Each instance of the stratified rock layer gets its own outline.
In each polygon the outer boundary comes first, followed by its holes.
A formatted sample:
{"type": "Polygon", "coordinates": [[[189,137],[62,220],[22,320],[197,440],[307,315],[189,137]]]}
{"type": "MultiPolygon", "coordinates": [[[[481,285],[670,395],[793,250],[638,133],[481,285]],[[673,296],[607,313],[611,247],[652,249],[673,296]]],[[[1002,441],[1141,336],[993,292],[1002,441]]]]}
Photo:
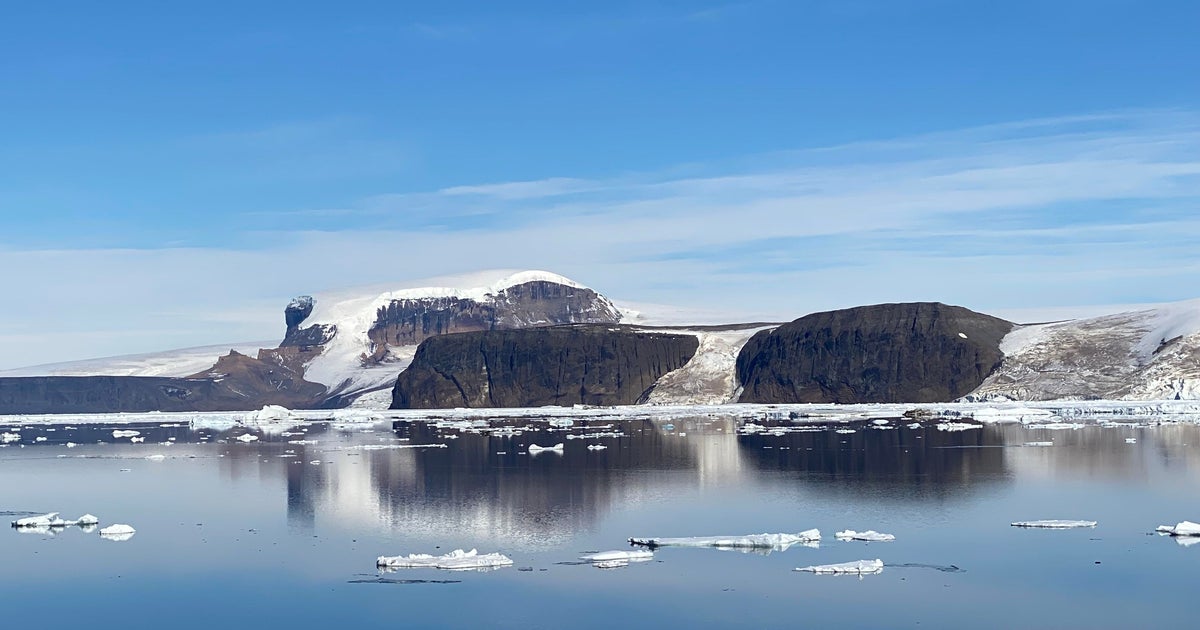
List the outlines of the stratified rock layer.
{"type": "Polygon", "coordinates": [[[427,338],[419,347],[411,365],[398,378],[394,388],[392,408],[513,407],[576,404],[599,405],[634,404],[640,402],[661,376],[686,364],[696,351],[698,342],[695,336],[643,332],[618,326],[563,326],[461,333],[427,338]]]}
{"type": "Polygon", "coordinates": [[[936,303],[904,303],[876,305],[812,314],[769,331],[758,332],[742,349],[737,360],[737,377],[743,388],[739,402],[775,403],[941,402],[954,400],[976,389],[1001,363],[1000,341],[1013,327],[1013,323],[959,307],[936,303]]]}

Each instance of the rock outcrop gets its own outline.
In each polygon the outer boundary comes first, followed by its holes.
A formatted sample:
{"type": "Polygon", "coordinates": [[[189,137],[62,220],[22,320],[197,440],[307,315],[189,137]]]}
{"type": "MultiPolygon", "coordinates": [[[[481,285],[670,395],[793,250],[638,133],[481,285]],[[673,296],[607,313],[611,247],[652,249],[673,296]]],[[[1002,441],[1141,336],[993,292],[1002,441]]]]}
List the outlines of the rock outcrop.
{"type": "Polygon", "coordinates": [[[1001,341],[1013,328],[1013,323],[963,308],[937,303],[905,303],[869,306],[812,314],[771,330],[758,333],[741,349],[736,366],[738,380],[743,388],[739,402],[780,403],[942,402],[956,400],[977,388],[1002,362],[1001,341]]]}
{"type": "Polygon", "coordinates": [[[661,376],[686,364],[699,347],[695,336],[644,332],[626,326],[566,326],[470,332],[428,338],[420,344],[411,365],[398,377],[393,392],[392,408],[516,407],[552,405],[568,406],[576,404],[599,405],[635,404],[642,400],[661,376]]]}

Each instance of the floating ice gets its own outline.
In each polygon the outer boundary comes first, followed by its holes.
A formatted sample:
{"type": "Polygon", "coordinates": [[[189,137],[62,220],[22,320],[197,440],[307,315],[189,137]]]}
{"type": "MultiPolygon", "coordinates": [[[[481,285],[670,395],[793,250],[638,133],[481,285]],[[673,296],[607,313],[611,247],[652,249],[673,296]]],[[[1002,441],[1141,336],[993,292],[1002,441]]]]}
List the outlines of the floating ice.
{"type": "Polygon", "coordinates": [[[1200,523],[1188,521],[1181,521],[1174,526],[1160,525],[1156,530],[1157,532],[1183,537],[1200,537],[1200,523]]]}
{"type": "Polygon", "coordinates": [[[608,447],[604,445],[588,445],[587,448],[589,450],[594,451],[607,449],[608,447]]]}
{"type": "Polygon", "coordinates": [[[22,518],[12,521],[12,526],[16,528],[24,528],[49,527],[54,520],[58,517],[59,512],[54,512],[45,514],[22,518]]]}
{"type": "Polygon", "coordinates": [[[134,437],[140,435],[140,431],[134,430],[112,430],[112,438],[134,437]]]}
{"type": "Polygon", "coordinates": [[[297,417],[292,411],[284,407],[277,405],[266,405],[261,410],[252,412],[245,416],[244,421],[248,423],[273,422],[291,420],[297,417]]]}
{"type": "Polygon", "coordinates": [[[851,530],[840,531],[835,533],[835,538],[839,540],[848,541],[885,542],[895,541],[895,535],[881,533],[871,530],[863,532],[858,532],[851,530]]]}
{"type": "Polygon", "coordinates": [[[643,562],[653,560],[653,552],[642,550],[623,550],[621,551],[609,551],[581,556],[581,559],[591,562],[598,568],[616,568],[626,566],[632,562],[643,562]]]}
{"type": "Polygon", "coordinates": [[[1137,438],[1133,437],[1129,437],[1131,438],[1125,438],[1125,443],[1128,444],[1136,444],[1137,442],[1137,438]]]}
{"type": "Polygon", "coordinates": [[[821,536],[819,529],[811,529],[796,534],[780,533],[769,533],[735,536],[686,537],[674,538],[630,538],[629,543],[653,548],[664,546],[736,548],[765,548],[784,549],[796,544],[811,544],[820,542],[821,536]]]}
{"type": "Polygon", "coordinates": [[[110,540],[119,542],[129,540],[137,532],[134,528],[126,524],[114,524],[107,527],[101,528],[99,532],[101,537],[110,540]]]}
{"type": "Polygon", "coordinates": [[[873,560],[862,560],[850,562],[833,564],[808,566],[794,569],[795,571],[810,572],[817,574],[856,574],[860,575],[881,573],[884,565],[881,559],[873,560]]]}
{"type": "Polygon", "coordinates": [[[411,554],[407,556],[380,556],[377,560],[377,567],[394,569],[399,568],[434,568],[450,570],[465,570],[495,568],[512,565],[513,561],[505,555],[499,553],[479,554],[476,549],[465,551],[459,549],[440,556],[435,556],[427,554],[411,554]]]}
{"type": "Polygon", "coordinates": [[[937,431],[956,432],[982,428],[982,425],[978,424],[961,423],[953,422],[944,422],[936,425],[937,431]]]}
{"type": "Polygon", "coordinates": [[[919,423],[912,423],[907,425],[907,428],[912,429],[920,429],[922,425],[919,423]]]}
{"type": "MultiPolygon", "coordinates": [[[[159,454],[153,454],[145,457],[146,460],[155,461],[162,461],[166,459],[165,455],[159,454]]],[[[127,471],[130,469],[122,469],[122,471],[127,471]]]]}
{"type": "Polygon", "coordinates": [[[145,437],[131,437],[130,439],[131,443],[144,443],[145,441],[145,437]]]}
{"type": "Polygon", "coordinates": [[[550,447],[544,447],[534,444],[530,444],[527,449],[529,454],[535,454],[547,451],[552,451],[560,454],[564,452],[565,443],[559,443],[550,447]]]}
{"type": "Polygon", "coordinates": [[[5,444],[19,441],[21,438],[20,434],[18,433],[5,432],[5,433],[0,434],[0,442],[5,444]]]}
{"type": "Polygon", "coordinates": [[[1050,447],[1055,444],[1051,441],[1033,441],[1031,442],[1025,442],[1023,446],[1034,447],[1050,447]]]}
{"type": "Polygon", "coordinates": [[[260,438],[252,434],[247,433],[236,437],[235,440],[240,441],[246,443],[256,441],[260,438]]]}
{"type": "Polygon", "coordinates": [[[1022,521],[1010,523],[1012,527],[1033,528],[1059,529],[1082,528],[1091,528],[1097,525],[1097,521],[1075,520],[1036,520],[1034,521],[1022,521]]]}
{"type": "Polygon", "coordinates": [[[90,514],[84,514],[77,519],[77,524],[81,526],[86,526],[95,525],[99,523],[99,519],[95,516],[90,514]]]}

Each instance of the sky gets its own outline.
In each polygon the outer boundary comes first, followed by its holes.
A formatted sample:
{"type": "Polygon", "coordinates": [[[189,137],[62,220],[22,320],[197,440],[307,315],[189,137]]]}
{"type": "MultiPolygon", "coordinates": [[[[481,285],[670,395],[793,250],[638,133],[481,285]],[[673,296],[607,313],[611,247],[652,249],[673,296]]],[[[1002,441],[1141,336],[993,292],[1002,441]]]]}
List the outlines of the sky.
{"type": "Polygon", "coordinates": [[[1176,1],[751,0],[744,2],[180,2],[48,2],[6,6],[0,37],[0,258],[5,288],[0,310],[0,368],[282,337],[284,306],[292,296],[493,268],[549,269],[622,302],[674,305],[744,319],[790,320],[816,310],[890,301],[937,300],[1024,320],[1200,297],[1200,37],[1200,2],[1176,1]]]}

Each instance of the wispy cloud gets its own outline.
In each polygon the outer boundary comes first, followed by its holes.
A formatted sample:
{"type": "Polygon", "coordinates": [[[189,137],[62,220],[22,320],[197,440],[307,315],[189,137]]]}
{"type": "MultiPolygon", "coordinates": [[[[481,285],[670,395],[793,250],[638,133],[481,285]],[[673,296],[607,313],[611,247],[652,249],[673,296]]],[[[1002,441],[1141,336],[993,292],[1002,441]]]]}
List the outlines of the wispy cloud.
{"type": "MultiPolygon", "coordinates": [[[[746,320],[789,318],[823,308],[884,301],[932,299],[1027,315],[1039,308],[1196,298],[1200,277],[1200,214],[1200,116],[1190,111],[1139,111],[1028,121],[883,141],[792,151],[646,173],[625,173],[606,178],[550,177],[541,180],[468,184],[425,192],[371,194],[328,209],[304,210],[273,217],[263,225],[287,225],[240,236],[241,249],[84,250],[43,252],[0,250],[0,266],[25,269],[10,290],[21,298],[0,316],[13,335],[1,366],[278,336],[283,303],[293,294],[487,268],[549,268],[585,282],[618,299],[722,310],[746,320]],[[144,332],[139,345],[108,333],[121,327],[144,332]],[[96,331],[86,349],[79,336],[58,337],[60,330],[96,331]]],[[[277,129],[280,142],[304,141],[305,130],[277,129]]]]}

